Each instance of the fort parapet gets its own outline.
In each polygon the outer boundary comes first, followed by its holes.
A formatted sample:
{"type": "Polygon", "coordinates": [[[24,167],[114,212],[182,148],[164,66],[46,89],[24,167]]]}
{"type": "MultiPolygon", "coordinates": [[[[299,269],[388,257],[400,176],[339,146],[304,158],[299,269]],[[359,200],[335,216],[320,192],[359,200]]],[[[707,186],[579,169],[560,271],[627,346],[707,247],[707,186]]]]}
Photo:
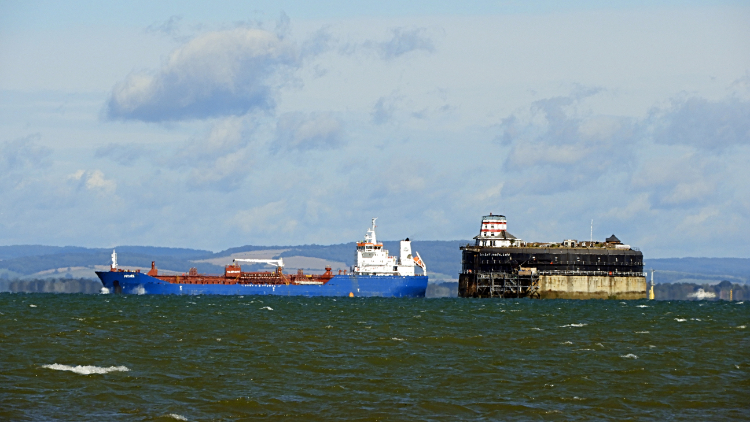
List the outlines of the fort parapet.
{"type": "Polygon", "coordinates": [[[580,242],[571,238],[559,243],[536,243],[526,242],[507,232],[507,220],[503,215],[491,215],[483,217],[480,233],[475,239],[475,244],[462,247],[462,269],[459,278],[459,297],[492,297],[511,298],[515,297],[581,299],[601,298],[630,299],[647,298],[646,278],[643,269],[643,257],[640,251],[621,242],[614,234],[603,242],[586,241],[580,242]]]}

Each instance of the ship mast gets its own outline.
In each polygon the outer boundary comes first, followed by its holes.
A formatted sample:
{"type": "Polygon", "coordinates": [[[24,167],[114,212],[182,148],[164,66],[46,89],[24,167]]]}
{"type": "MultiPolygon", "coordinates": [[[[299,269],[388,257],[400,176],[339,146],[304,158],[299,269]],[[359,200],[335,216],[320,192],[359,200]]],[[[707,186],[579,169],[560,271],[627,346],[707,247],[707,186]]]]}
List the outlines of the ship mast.
{"type": "Polygon", "coordinates": [[[372,218],[372,226],[367,232],[365,236],[365,242],[368,243],[376,244],[377,243],[376,238],[375,227],[376,229],[376,222],[377,218],[372,218]]]}
{"type": "Polygon", "coordinates": [[[113,251],[111,255],[112,262],[111,267],[112,270],[116,270],[118,266],[117,261],[117,255],[115,249],[113,249],[113,251]]]}

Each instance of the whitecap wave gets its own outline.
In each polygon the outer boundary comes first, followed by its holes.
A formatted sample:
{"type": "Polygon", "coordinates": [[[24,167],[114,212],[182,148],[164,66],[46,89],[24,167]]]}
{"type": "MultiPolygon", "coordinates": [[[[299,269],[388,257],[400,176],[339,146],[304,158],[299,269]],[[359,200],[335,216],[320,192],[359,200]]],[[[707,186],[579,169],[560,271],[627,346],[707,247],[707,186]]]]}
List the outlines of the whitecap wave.
{"type": "Polygon", "coordinates": [[[648,334],[651,332],[647,331],[637,331],[634,333],[639,334],[648,334]]]}
{"type": "Polygon", "coordinates": [[[695,292],[687,295],[687,297],[694,298],[701,300],[705,299],[714,298],[716,297],[716,294],[712,292],[706,292],[704,289],[700,288],[695,292]]]}
{"type": "Polygon", "coordinates": [[[650,306],[646,305],[637,305],[638,308],[647,308],[650,306]]]}
{"type": "Polygon", "coordinates": [[[259,309],[266,309],[270,311],[274,310],[269,306],[266,306],[259,309]]]}
{"type": "Polygon", "coordinates": [[[587,325],[586,323],[582,323],[580,324],[568,324],[561,326],[560,327],[560,328],[577,327],[582,327],[587,325]]]}
{"type": "Polygon", "coordinates": [[[392,339],[392,340],[399,341],[405,341],[405,339],[395,337],[393,338],[392,339]]]}
{"type": "Polygon", "coordinates": [[[168,416],[177,420],[183,421],[187,421],[188,419],[185,417],[181,415],[172,413],[168,415],[168,416]]]}
{"type": "Polygon", "coordinates": [[[684,318],[675,318],[674,320],[678,322],[685,322],[688,320],[684,318]]]}
{"type": "Polygon", "coordinates": [[[29,307],[34,308],[38,307],[36,306],[38,305],[30,304],[29,307]]]}
{"type": "Polygon", "coordinates": [[[130,293],[132,294],[141,295],[147,294],[144,287],[139,285],[133,288],[130,293]]]}
{"type": "Polygon", "coordinates": [[[737,326],[736,328],[740,329],[744,329],[747,327],[744,325],[739,325],[741,326],[737,326]]]}
{"type": "Polygon", "coordinates": [[[619,357],[623,358],[638,359],[638,356],[634,354],[625,354],[627,355],[622,355],[619,357]]]}
{"type": "Polygon", "coordinates": [[[49,369],[64,371],[70,371],[76,373],[85,375],[96,374],[105,374],[111,372],[127,372],[131,370],[125,366],[112,366],[108,367],[86,366],[80,366],[82,365],[74,366],[64,365],[55,363],[50,365],[43,365],[42,367],[49,369]]]}

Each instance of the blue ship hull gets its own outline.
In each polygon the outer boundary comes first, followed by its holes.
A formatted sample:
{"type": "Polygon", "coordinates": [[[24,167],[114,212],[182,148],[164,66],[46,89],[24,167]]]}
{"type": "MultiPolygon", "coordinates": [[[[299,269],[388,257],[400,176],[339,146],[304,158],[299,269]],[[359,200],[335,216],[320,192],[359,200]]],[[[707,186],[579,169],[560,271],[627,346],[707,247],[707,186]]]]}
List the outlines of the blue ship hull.
{"type": "Polygon", "coordinates": [[[121,292],[127,294],[223,295],[272,295],[295,296],[342,296],[369,297],[424,297],[428,282],[428,276],[402,276],[336,275],[325,284],[295,285],[284,285],[236,284],[232,285],[214,284],[184,284],[170,283],[139,272],[96,272],[102,283],[111,292],[121,292]]]}

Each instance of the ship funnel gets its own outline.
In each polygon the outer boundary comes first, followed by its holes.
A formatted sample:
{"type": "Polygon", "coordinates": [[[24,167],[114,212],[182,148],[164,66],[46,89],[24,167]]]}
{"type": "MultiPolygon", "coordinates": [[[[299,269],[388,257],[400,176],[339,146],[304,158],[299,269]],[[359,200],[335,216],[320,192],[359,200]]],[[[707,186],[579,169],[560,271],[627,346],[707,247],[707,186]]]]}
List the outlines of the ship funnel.
{"type": "Polygon", "coordinates": [[[399,262],[401,266],[414,266],[414,261],[412,255],[411,243],[409,239],[407,239],[400,241],[400,251],[399,262]]]}

